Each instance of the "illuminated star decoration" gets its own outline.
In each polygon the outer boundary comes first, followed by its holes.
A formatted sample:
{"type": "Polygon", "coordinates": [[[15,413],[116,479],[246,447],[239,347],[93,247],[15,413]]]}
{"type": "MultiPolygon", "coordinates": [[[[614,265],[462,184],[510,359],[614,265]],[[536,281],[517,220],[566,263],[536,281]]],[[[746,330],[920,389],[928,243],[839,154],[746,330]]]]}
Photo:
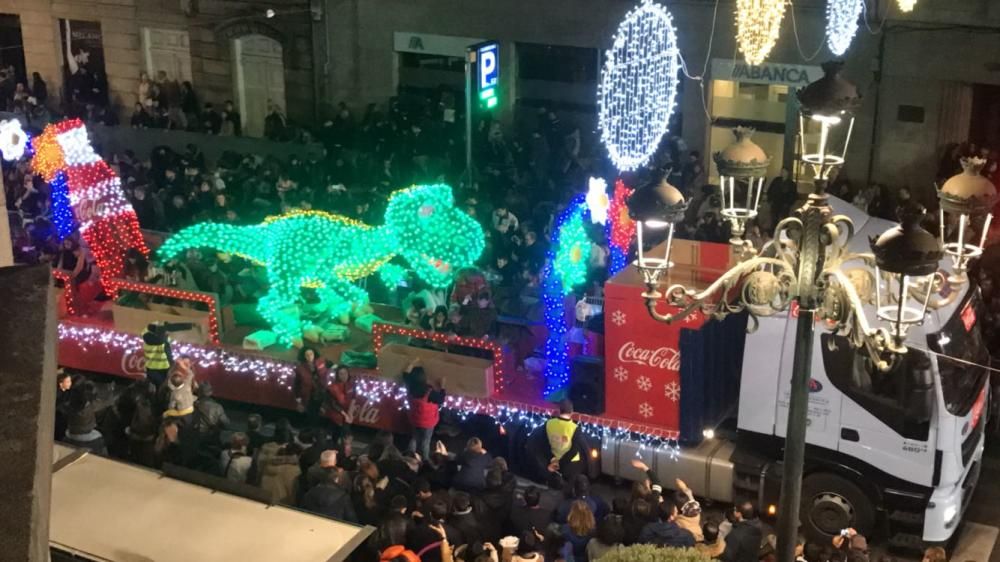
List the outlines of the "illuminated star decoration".
{"type": "Polygon", "coordinates": [[[168,239],[158,252],[160,259],[171,259],[188,249],[206,247],[245,258],[266,267],[269,285],[268,293],[259,300],[257,308],[284,345],[293,344],[300,340],[307,323],[300,316],[299,305],[303,304],[302,288],[314,289],[322,316],[341,319],[368,303],[368,294],[352,282],[386,269],[382,277],[391,287],[402,278],[401,266],[389,262],[399,257],[426,283],[437,288],[448,287],[459,270],[473,265],[484,249],[485,241],[481,226],[454,205],[453,195],[450,186],[440,184],[413,187],[397,191],[390,197],[383,227],[373,227],[350,218],[321,211],[296,211],[269,218],[257,225],[242,226],[214,223],[200,223],[182,230],[168,239]]]}
{"type": "Polygon", "coordinates": [[[609,244],[610,257],[609,262],[609,278],[627,267],[631,244],[635,235],[636,225],[629,215],[626,201],[635,190],[626,186],[619,178],[616,182],[609,210],[610,219],[605,226],[605,234],[609,244]]]}
{"type": "Polygon", "coordinates": [[[858,29],[858,22],[864,6],[864,0],[828,0],[827,9],[827,25],[826,30],[828,47],[834,55],[841,56],[848,50],[858,29]]]}
{"type": "Polygon", "coordinates": [[[898,6],[902,12],[910,12],[913,10],[917,0],[898,0],[898,6]]]}
{"type": "Polygon", "coordinates": [[[545,345],[545,397],[550,400],[554,394],[564,389],[568,383],[569,363],[566,338],[567,328],[565,303],[567,295],[578,285],[586,281],[591,245],[584,222],[587,208],[583,195],[576,197],[557,217],[553,231],[553,237],[545,267],[542,274],[542,293],[547,337],[545,345]]]}
{"type": "Polygon", "coordinates": [[[108,282],[123,277],[126,250],[134,249],[146,256],[148,252],[134,210],[123,194],[120,179],[110,166],[95,153],[91,145],[83,122],[77,118],[47,126],[41,135],[33,139],[32,169],[50,183],[59,181],[59,176],[64,175],[70,203],[81,233],[96,261],[105,291],[113,297],[117,294],[108,282]]]}
{"type": "Polygon", "coordinates": [[[607,54],[598,91],[598,121],[602,141],[608,151],[610,159],[620,171],[634,170],[647,162],[658,147],[661,138],[667,131],[670,117],[674,108],[680,66],[676,35],[671,15],[664,7],[649,0],[643,0],[641,5],[629,12],[619,27],[607,54]]]}
{"type": "Polygon", "coordinates": [[[603,178],[589,178],[589,188],[586,197],[586,201],[591,217],[591,221],[595,224],[605,225],[607,222],[610,203],[607,193],[607,183],[603,178]]]}
{"type": "Polygon", "coordinates": [[[0,121],[0,150],[4,160],[11,161],[18,160],[24,155],[28,140],[28,136],[23,130],[20,121],[16,119],[0,121]]]}
{"type": "Polygon", "coordinates": [[[744,55],[748,64],[757,65],[763,63],[777,42],[785,9],[785,0],[737,0],[737,33],[736,37],[740,52],[744,55]]]}

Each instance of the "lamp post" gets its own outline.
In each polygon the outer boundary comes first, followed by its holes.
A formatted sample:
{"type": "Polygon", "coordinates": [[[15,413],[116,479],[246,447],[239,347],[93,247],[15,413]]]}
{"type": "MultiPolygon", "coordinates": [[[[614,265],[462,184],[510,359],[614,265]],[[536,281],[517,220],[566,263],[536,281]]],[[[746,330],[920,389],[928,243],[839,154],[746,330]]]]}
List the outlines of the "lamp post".
{"type": "Polygon", "coordinates": [[[979,174],[986,162],[982,159],[973,157],[960,160],[964,171],[947,180],[938,192],[940,204],[940,239],[946,254],[951,257],[954,271],[951,281],[956,282],[964,281],[970,259],[980,256],[993,218],[991,211],[997,200],[997,190],[991,181],[979,174]],[[955,234],[956,241],[947,241],[949,230],[955,234]]]}
{"type": "Polygon", "coordinates": [[[770,159],[762,149],[750,139],[755,129],[740,127],[736,127],[733,131],[736,140],[724,149],[714,154],[713,158],[717,166],[720,177],[721,215],[730,221],[731,228],[731,244],[742,245],[747,223],[756,217],[770,159]]]}
{"type": "MultiPolygon", "coordinates": [[[[779,562],[793,562],[798,529],[808,416],[810,375],[816,319],[824,320],[830,330],[847,338],[851,345],[866,352],[873,366],[888,372],[905,351],[906,327],[922,321],[933,285],[929,280],[943,254],[935,238],[918,226],[919,215],[906,215],[901,226],[892,228],[872,243],[872,254],[857,254],[847,250],[855,229],[850,217],[834,214],[824,190],[829,172],[843,163],[847,139],[836,149],[830,141],[838,126],[852,122],[851,111],[860,103],[856,88],[836,75],[837,64],[826,64],[827,75],[799,92],[803,115],[821,125],[818,149],[802,153],[803,163],[813,166],[815,189],[801,208],[776,226],[773,240],[755,252],[744,253],[739,262],[701,292],[676,283],[661,290],[662,275],[669,267],[669,238],[664,259],[646,257],[640,243],[637,263],[648,288],[643,294],[649,314],[656,320],[668,323],[682,319],[695,309],[717,318],[748,310],[752,330],[758,317],[798,310],[792,377],[788,395],[788,414],[777,528],[779,562]],[[875,302],[878,317],[886,327],[870,325],[864,306],[875,302]],[[661,300],[678,309],[671,313],[656,310],[661,300]]],[[[628,203],[640,226],[672,229],[677,213],[656,216],[649,208],[670,209],[677,203],[668,189],[647,189],[637,192],[628,203]]]]}

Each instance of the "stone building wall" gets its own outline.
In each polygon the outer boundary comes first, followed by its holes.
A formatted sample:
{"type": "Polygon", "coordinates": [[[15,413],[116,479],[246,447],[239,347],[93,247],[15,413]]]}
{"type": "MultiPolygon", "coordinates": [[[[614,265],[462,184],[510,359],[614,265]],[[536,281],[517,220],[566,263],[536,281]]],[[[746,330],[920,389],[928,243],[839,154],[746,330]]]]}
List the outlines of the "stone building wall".
{"type": "Polygon", "coordinates": [[[100,22],[110,98],[129,115],[136,100],[139,71],[147,69],[143,45],[143,28],[187,31],[192,83],[201,100],[219,104],[228,99],[236,99],[233,54],[233,40],[253,34],[263,35],[279,41],[283,50],[285,109],[290,118],[306,124],[312,119],[316,104],[312,36],[313,21],[307,3],[257,2],[222,0],[0,0],[0,12],[20,16],[27,73],[39,72],[48,83],[51,96],[59,96],[62,91],[62,47],[58,23],[59,18],[100,22]],[[264,17],[267,8],[277,8],[277,14],[272,18],[264,17]]]}

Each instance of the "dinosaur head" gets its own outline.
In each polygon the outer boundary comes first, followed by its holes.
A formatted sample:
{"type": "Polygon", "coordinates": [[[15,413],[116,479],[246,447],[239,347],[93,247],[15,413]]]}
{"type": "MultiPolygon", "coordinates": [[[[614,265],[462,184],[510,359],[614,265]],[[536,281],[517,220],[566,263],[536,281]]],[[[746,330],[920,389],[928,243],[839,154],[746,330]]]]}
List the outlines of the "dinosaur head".
{"type": "Polygon", "coordinates": [[[435,287],[445,287],[451,283],[456,272],[463,268],[472,266],[482,253],[485,244],[483,230],[477,222],[455,206],[451,188],[443,184],[410,187],[396,192],[390,198],[385,217],[385,225],[399,241],[399,252],[422,280],[435,287]]]}

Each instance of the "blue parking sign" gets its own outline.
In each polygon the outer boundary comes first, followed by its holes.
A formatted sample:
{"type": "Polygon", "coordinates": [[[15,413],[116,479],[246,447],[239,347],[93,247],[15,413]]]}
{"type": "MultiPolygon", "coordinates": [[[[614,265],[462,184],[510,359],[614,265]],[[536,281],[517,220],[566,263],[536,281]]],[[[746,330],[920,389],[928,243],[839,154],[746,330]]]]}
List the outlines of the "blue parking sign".
{"type": "Polygon", "coordinates": [[[480,92],[493,88],[497,85],[499,76],[499,52],[498,43],[494,42],[480,44],[477,49],[478,77],[478,88],[480,92]]]}

